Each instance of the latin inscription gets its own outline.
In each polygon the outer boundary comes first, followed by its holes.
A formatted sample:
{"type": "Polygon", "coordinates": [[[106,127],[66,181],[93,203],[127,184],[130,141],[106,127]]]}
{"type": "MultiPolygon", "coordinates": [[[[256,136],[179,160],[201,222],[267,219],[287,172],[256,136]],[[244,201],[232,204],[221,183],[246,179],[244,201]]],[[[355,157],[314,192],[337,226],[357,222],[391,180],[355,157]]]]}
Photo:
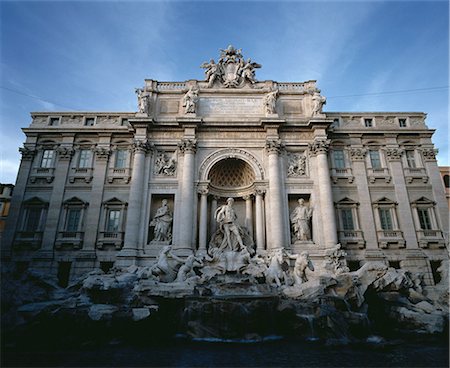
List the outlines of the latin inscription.
{"type": "Polygon", "coordinates": [[[262,104],[262,99],[258,98],[200,98],[200,115],[229,115],[250,114],[259,115],[263,113],[262,104]]]}

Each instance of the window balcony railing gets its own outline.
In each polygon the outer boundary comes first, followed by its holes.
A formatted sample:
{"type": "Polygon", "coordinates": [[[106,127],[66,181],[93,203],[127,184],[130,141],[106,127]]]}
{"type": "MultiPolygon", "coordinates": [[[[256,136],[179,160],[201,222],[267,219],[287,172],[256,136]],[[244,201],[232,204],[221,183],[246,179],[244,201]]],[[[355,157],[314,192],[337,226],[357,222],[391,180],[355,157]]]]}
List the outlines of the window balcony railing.
{"type": "Polygon", "coordinates": [[[83,180],[87,183],[91,183],[93,176],[93,168],[80,168],[76,167],[71,169],[71,172],[69,176],[69,181],[70,183],[74,183],[77,179],[82,180],[83,180]]]}
{"type": "Polygon", "coordinates": [[[66,245],[71,246],[75,249],[80,249],[82,246],[83,241],[84,237],[84,232],[76,231],[59,231],[57,237],[55,244],[56,249],[62,249],[63,245],[66,245]]]}
{"type": "Polygon", "coordinates": [[[371,183],[373,183],[378,179],[384,180],[387,183],[389,183],[391,179],[390,173],[388,168],[368,168],[367,170],[367,174],[371,183]]]}
{"type": "Polygon", "coordinates": [[[35,249],[37,249],[41,247],[43,236],[43,232],[41,231],[20,231],[16,233],[14,242],[15,246],[25,247],[35,249]]]}
{"type": "Polygon", "coordinates": [[[345,246],[355,245],[359,248],[364,248],[365,246],[365,241],[363,236],[363,232],[360,230],[343,230],[339,231],[339,242],[345,246]]]}
{"type": "Polygon", "coordinates": [[[131,168],[127,167],[128,168],[109,168],[108,170],[108,174],[107,179],[109,183],[111,183],[115,180],[122,180],[126,183],[130,183],[129,182],[131,178],[131,168]]]}
{"type": "Polygon", "coordinates": [[[378,238],[381,248],[387,248],[389,244],[396,243],[398,244],[399,248],[403,248],[406,244],[403,236],[403,232],[400,230],[378,230],[377,233],[378,234],[378,238]]]}
{"type": "Polygon", "coordinates": [[[336,183],[340,179],[347,179],[349,183],[353,183],[354,177],[352,174],[352,169],[350,168],[332,168],[331,171],[331,176],[334,183],[336,183]]]}
{"type": "Polygon", "coordinates": [[[433,243],[437,244],[439,248],[441,248],[445,247],[445,243],[442,231],[438,230],[425,229],[421,229],[416,232],[419,243],[420,248],[425,248],[429,247],[429,243],[433,243]]]}
{"type": "Polygon", "coordinates": [[[30,176],[30,181],[31,183],[35,183],[38,179],[42,179],[47,181],[47,183],[51,183],[54,179],[54,174],[55,168],[50,168],[36,167],[32,169],[30,176]]]}
{"type": "Polygon", "coordinates": [[[100,232],[98,238],[97,243],[97,247],[98,249],[102,249],[107,245],[111,245],[115,247],[117,249],[121,249],[123,245],[124,237],[124,232],[121,232],[108,231],[104,232],[100,232]]]}
{"type": "Polygon", "coordinates": [[[405,178],[408,183],[412,183],[415,179],[420,180],[424,183],[427,183],[429,179],[426,171],[425,168],[415,168],[405,167],[404,170],[405,178]]]}

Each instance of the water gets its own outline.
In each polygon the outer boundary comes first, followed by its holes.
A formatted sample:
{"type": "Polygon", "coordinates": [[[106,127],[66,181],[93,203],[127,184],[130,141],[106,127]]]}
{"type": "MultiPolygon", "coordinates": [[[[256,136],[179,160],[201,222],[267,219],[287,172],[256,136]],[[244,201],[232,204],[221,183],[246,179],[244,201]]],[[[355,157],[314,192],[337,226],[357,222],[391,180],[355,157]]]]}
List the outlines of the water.
{"type": "Polygon", "coordinates": [[[446,341],[438,340],[407,342],[401,341],[386,343],[377,343],[377,339],[371,339],[370,343],[351,345],[328,345],[323,342],[311,342],[280,339],[275,336],[259,343],[227,342],[217,340],[213,342],[205,341],[190,341],[183,339],[177,339],[159,344],[145,345],[127,344],[116,340],[107,345],[53,351],[49,350],[7,351],[2,353],[2,367],[13,366],[32,366],[101,367],[219,367],[449,367],[449,349],[446,341]]]}

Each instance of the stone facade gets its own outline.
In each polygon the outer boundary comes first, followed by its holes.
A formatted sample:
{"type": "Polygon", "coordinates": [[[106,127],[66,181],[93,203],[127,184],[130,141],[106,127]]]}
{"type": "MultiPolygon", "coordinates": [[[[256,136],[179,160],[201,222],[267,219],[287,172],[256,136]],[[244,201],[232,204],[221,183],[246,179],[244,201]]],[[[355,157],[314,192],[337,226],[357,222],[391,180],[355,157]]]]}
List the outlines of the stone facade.
{"type": "Polygon", "coordinates": [[[2,250],[4,258],[72,279],[96,267],[107,269],[113,266],[144,265],[153,262],[164,246],[171,244],[174,253],[181,257],[205,253],[216,230],[215,212],[232,197],[239,224],[248,231],[259,254],[283,247],[296,255],[305,250],[316,263],[324,260],[327,250],[341,243],[350,269],[357,269],[367,260],[381,260],[396,268],[403,268],[421,275],[424,285],[434,285],[433,275],[443,259],[448,259],[448,207],[431,138],[434,131],[426,127],[424,112],[322,112],[325,101],[314,81],[287,83],[255,80],[255,69],[262,65],[244,59],[240,51],[230,47],[221,51],[219,62],[204,63],[205,81],[191,80],[183,82],[163,82],[147,79],[144,86],[136,91],[138,98],[138,112],[32,112],[32,124],[23,130],[28,138],[20,150],[22,158],[2,250]],[[292,215],[300,201],[306,208],[307,216],[294,223],[292,215]]]}

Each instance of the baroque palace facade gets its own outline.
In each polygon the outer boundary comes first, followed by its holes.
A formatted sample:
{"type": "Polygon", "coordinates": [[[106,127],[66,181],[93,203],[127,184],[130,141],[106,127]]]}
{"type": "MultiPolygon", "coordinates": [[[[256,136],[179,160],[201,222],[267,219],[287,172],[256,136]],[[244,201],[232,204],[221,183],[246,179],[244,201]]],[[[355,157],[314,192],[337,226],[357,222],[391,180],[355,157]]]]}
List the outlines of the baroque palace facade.
{"type": "Polygon", "coordinates": [[[355,270],[368,260],[382,260],[394,267],[421,274],[423,285],[434,285],[440,261],[448,259],[448,208],[431,138],[434,132],[426,126],[424,112],[322,112],[325,101],[314,81],[287,83],[255,80],[255,69],[262,66],[244,58],[241,51],[230,46],[220,52],[220,58],[203,64],[205,81],[161,82],[149,80],[137,91],[139,112],[33,112],[31,125],[24,129],[26,141],[20,150],[22,158],[2,246],[3,257],[19,265],[43,270],[61,278],[72,279],[96,267],[106,270],[113,266],[146,265],[153,261],[164,246],[170,245],[176,255],[206,254],[217,229],[217,209],[231,197],[238,221],[260,254],[282,247],[295,254],[305,250],[319,265],[326,251],[340,243],[346,253],[349,269],[355,270]]]}

